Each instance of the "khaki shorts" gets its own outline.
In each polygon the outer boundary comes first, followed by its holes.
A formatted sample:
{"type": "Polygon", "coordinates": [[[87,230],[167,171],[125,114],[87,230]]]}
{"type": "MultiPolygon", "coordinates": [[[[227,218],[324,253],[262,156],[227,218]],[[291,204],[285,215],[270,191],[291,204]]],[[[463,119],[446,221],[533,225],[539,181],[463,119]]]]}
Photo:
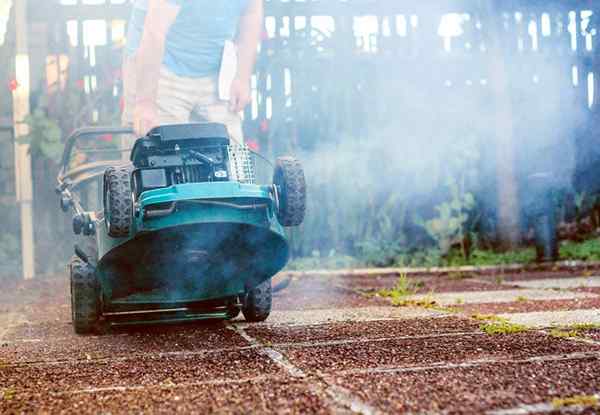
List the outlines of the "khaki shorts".
{"type": "MultiPolygon", "coordinates": [[[[239,144],[243,144],[243,133],[240,114],[229,111],[228,102],[220,100],[218,96],[218,83],[216,77],[197,78],[189,78],[179,77],[163,67],[161,70],[157,95],[158,125],[179,124],[194,122],[211,122],[224,124],[227,128],[231,138],[239,144]]],[[[123,124],[127,126],[133,126],[133,110],[135,103],[135,87],[136,79],[134,67],[134,58],[129,57],[124,60],[123,72],[124,88],[124,109],[122,117],[123,124]]]]}

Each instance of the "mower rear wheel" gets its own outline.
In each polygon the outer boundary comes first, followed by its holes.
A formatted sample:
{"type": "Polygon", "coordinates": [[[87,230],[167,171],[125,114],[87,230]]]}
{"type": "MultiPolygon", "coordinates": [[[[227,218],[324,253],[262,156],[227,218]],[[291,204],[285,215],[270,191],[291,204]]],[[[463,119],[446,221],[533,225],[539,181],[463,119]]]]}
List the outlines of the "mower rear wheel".
{"type": "Polygon", "coordinates": [[[70,270],[71,304],[72,318],[74,329],[77,334],[89,334],[95,331],[100,315],[100,294],[99,285],[93,267],[83,261],[79,257],[74,257],[71,261],[69,266],[70,270]]]}
{"type": "Polygon", "coordinates": [[[130,172],[130,169],[126,167],[111,167],[106,170],[104,176],[104,213],[109,236],[117,238],[129,236],[133,221],[133,201],[130,172]]]}
{"type": "Polygon", "coordinates": [[[270,314],[272,305],[272,299],[271,280],[269,279],[248,292],[242,309],[243,314],[247,322],[258,322],[265,321],[270,314]]]}
{"type": "Polygon", "coordinates": [[[273,183],[277,189],[279,204],[277,215],[279,221],[283,226],[288,227],[298,226],[303,222],[306,208],[306,185],[304,172],[301,163],[296,159],[292,157],[281,157],[277,159],[274,172],[273,183]]]}

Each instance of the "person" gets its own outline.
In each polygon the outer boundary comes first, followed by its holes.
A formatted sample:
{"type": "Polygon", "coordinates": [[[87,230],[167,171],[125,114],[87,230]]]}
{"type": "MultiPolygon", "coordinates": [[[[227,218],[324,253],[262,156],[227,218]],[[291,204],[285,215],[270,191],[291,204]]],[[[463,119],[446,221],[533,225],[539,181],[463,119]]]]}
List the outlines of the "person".
{"type": "Polygon", "coordinates": [[[138,136],[145,135],[153,126],[193,122],[216,122],[225,124],[231,137],[239,143],[243,142],[242,124],[240,113],[249,103],[251,98],[251,87],[250,82],[256,60],[257,50],[263,28],[263,0],[135,0],[129,24],[123,69],[124,89],[124,102],[123,123],[132,127],[138,136]],[[233,79],[228,85],[228,101],[222,100],[218,90],[218,79],[224,47],[229,40],[236,44],[237,60],[233,79]]]}

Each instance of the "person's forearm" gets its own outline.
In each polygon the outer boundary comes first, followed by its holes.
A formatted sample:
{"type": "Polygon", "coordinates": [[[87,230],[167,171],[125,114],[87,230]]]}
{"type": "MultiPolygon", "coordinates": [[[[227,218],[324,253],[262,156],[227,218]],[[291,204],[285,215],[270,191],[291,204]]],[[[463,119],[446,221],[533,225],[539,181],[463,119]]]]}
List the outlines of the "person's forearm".
{"type": "Polygon", "coordinates": [[[135,67],[137,80],[136,85],[136,102],[154,102],[156,98],[161,67],[163,59],[167,34],[171,26],[175,20],[179,11],[180,7],[171,3],[167,0],[149,0],[148,9],[144,25],[143,33],[139,49],[136,54],[135,61],[135,67]]]}
{"type": "Polygon", "coordinates": [[[238,64],[237,77],[244,81],[248,81],[254,71],[254,66],[256,61],[258,45],[260,41],[263,28],[263,19],[264,15],[263,4],[263,0],[251,0],[246,12],[242,16],[240,20],[237,39],[238,51],[238,64]]]}

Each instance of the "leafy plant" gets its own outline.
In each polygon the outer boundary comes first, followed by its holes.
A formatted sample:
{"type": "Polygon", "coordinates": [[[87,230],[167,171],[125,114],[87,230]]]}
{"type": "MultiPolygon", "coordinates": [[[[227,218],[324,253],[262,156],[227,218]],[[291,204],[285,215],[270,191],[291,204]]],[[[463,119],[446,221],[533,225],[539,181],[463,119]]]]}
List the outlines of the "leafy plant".
{"type": "Polygon", "coordinates": [[[29,127],[29,133],[22,139],[26,142],[30,144],[30,153],[35,157],[47,158],[57,162],[59,161],[63,151],[62,134],[61,130],[56,121],[48,117],[42,109],[35,109],[33,113],[26,117],[25,120],[29,127]]]}
{"type": "Polygon", "coordinates": [[[563,259],[575,260],[590,261],[600,261],[600,242],[595,238],[590,240],[579,243],[570,241],[566,241],[560,245],[560,257],[563,259]]]}

